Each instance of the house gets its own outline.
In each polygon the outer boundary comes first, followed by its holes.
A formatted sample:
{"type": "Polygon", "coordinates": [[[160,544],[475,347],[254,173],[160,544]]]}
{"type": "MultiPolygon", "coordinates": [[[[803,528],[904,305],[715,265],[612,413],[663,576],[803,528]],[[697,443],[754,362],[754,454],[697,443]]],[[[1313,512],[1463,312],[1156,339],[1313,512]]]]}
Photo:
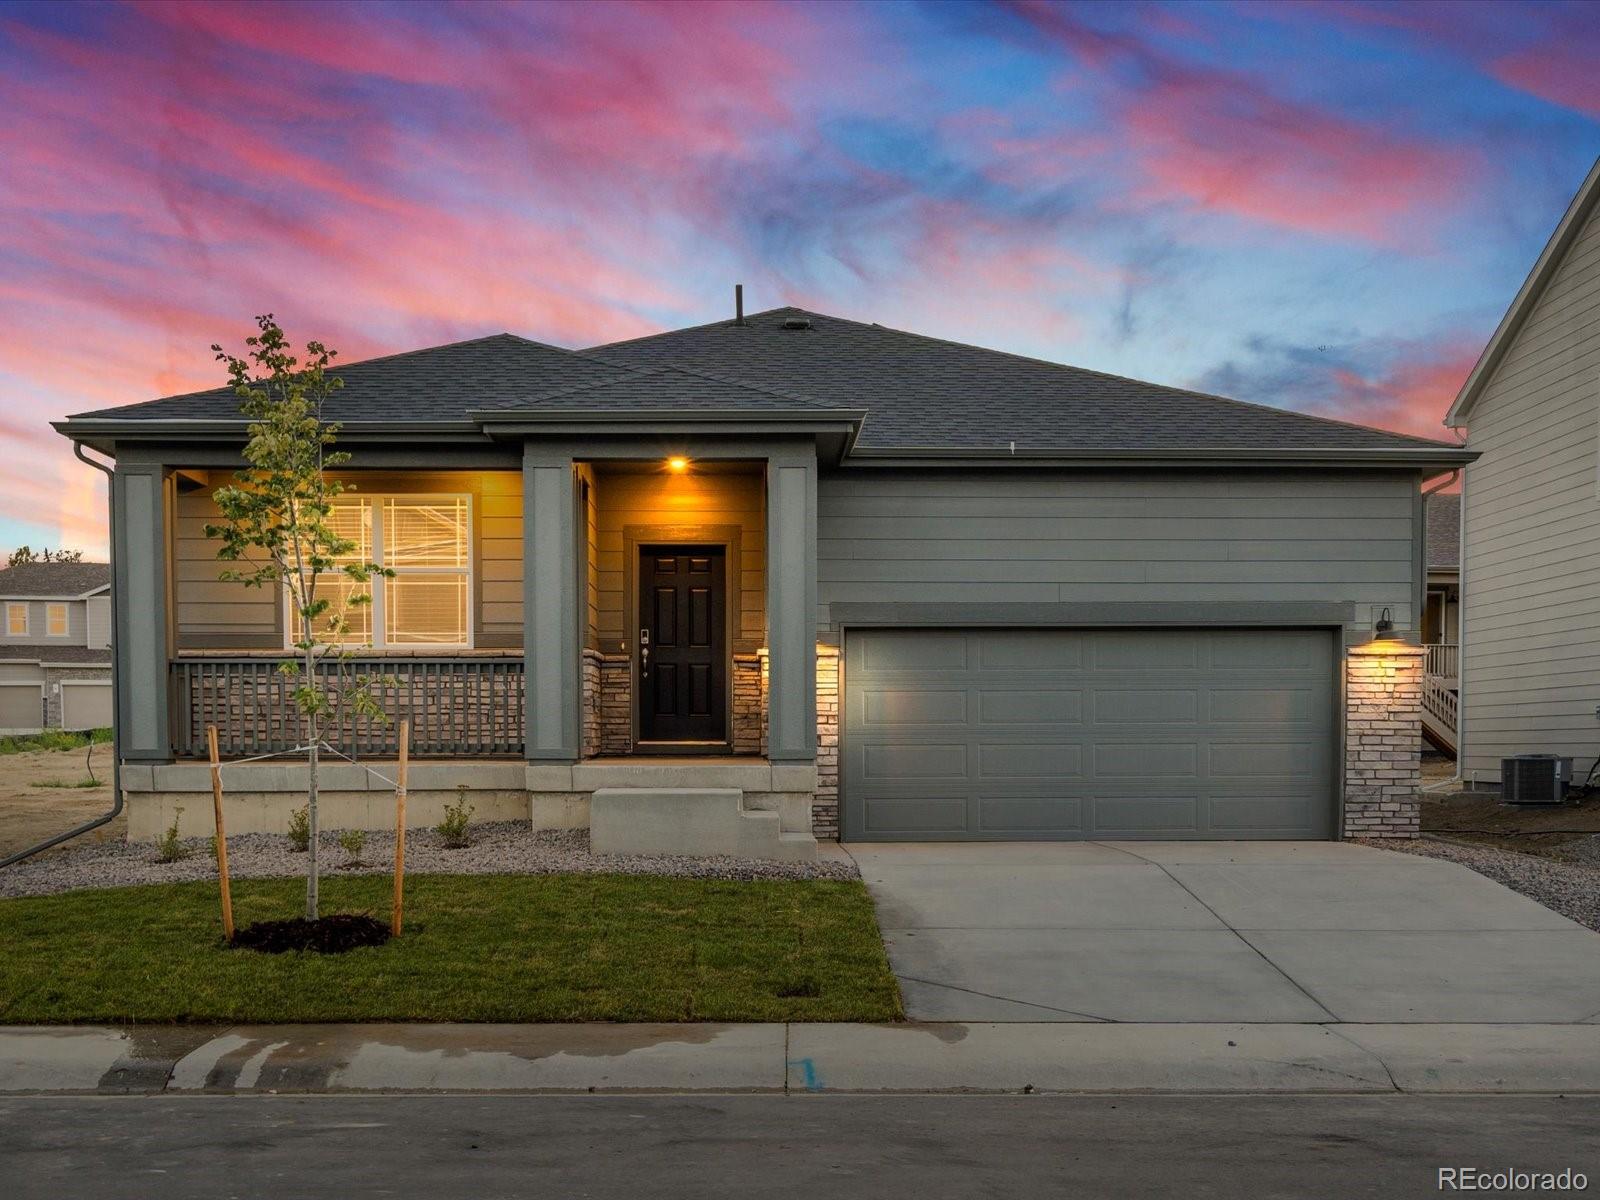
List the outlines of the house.
{"type": "Polygon", "coordinates": [[[1460,544],[1461,496],[1457,493],[1436,493],[1425,497],[1427,582],[1423,615],[1422,640],[1427,653],[1424,661],[1422,724],[1424,738],[1450,756],[1456,752],[1459,694],[1460,617],[1460,544]]]}
{"type": "Polygon", "coordinates": [[[110,566],[100,562],[28,562],[0,570],[0,718],[0,734],[40,732],[44,728],[83,730],[109,727],[112,723],[111,671],[110,566]]]}
{"type": "MultiPolygon", "coordinates": [[[[394,573],[359,620],[360,655],[397,679],[384,703],[412,720],[412,812],[466,789],[481,819],[531,819],[535,826],[585,826],[595,805],[644,815],[718,809],[693,835],[755,812],[782,842],[772,854],[814,853],[814,837],[848,839],[1313,838],[1414,832],[1424,566],[1422,485],[1471,459],[1462,448],[789,308],[778,309],[574,352],[504,334],[348,365],[328,411],[351,458],[345,528],[394,573]]],[[[153,836],[184,806],[185,829],[207,830],[204,727],[218,725],[225,754],[247,758],[294,745],[297,731],[276,663],[289,637],[282,597],[218,581],[211,494],[239,463],[244,426],[226,389],[71,416],[56,429],[113,459],[123,762],[132,836],[153,836]]],[[[281,828],[304,770],[266,763],[229,770],[230,829],[281,828]]],[[[387,784],[348,764],[323,778],[326,823],[389,823],[387,784]]],[[[357,722],[333,739],[362,764],[394,755],[395,726],[357,722]]]]}
{"type": "Polygon", "coordinates": [[[1595,557],[1600,528],[1600,166],[1597,160],[1486,346],[1445,419],[1479,456],[1463,474],[1462,564],[1463,576],[1460,772],[1467,781],[1499,782],[1502,757],[1526,752],[1571,755],[1580,781],[1600,754],[1600,568],[1595,557]]]}

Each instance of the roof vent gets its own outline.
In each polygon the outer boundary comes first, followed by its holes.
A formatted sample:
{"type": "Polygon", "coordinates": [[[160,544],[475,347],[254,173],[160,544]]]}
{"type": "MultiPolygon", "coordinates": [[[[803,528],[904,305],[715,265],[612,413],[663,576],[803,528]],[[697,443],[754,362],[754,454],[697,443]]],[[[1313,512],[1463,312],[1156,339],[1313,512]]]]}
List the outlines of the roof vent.
{"type": "Polygon", "coordinates": [[[805,316],[791,316],[784,319],[780,328],[786,330],[808,330],[812,328],[812,320],[805,316]]]}

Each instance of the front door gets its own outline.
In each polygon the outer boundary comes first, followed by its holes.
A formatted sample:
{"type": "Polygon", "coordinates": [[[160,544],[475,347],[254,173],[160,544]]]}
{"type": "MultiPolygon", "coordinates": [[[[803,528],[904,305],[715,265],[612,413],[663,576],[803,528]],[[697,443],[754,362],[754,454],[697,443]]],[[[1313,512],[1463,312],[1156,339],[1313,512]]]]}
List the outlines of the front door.
{"type": "Polygon", "coordinates": [[[639,682],[639,742],[642,748],[671,744],[709,748],[727,746],[726,692],[728,671],[726,637],[726,563],[722,546],[651,545],[640,547],[639,635],[637,647],[639,682]]]}

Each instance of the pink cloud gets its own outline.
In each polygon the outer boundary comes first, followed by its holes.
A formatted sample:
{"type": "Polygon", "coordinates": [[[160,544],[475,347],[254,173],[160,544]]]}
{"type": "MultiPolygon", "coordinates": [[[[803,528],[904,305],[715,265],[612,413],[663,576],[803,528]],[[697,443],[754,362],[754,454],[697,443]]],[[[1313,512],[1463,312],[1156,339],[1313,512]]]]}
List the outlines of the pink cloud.
{"type": "Polygon", "coordinates": [[[1442,440],[1452,440],[1441,421],[1477,359],[1480,347],[1464,338],[1451,337],[1440,341],[1413,344],[1381,370],[1367,376],[1345,367],[1332,372],[1333,396],[1313,407],[1319,414],[1408,434],[1442,440]]]}
{"type": "Polygon", "coordinates": [[[1244,72],[1187,64],[1136,36],[1091,28],[1060,7],[1025,0],[1014,7],[1036,27],[1102,78],[1109,105],[1125,127],[1123,140],[1145,181],[1138,195],[1149,204],[1180,200],[1204,209],[1279,228],[1386,245],[1415,245],[1418,215],[1449,201],[1480,166],[1478,156],[1453,144],[1433,141],[1282,96],[1244,72]]]}

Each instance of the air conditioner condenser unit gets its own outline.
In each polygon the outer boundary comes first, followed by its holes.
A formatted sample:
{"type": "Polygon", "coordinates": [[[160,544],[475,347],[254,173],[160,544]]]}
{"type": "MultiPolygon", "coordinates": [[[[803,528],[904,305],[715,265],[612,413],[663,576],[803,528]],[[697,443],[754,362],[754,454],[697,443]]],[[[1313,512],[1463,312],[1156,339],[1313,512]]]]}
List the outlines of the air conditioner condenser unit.
{"type": "Polygon", "coordinates": [[[1502,759],[1502,801],[1509,804],[1528,805],[1558,805],[1564,803],[1572,780],[1572,758],[1548,754],[1520,754],[1502,759]]]}

